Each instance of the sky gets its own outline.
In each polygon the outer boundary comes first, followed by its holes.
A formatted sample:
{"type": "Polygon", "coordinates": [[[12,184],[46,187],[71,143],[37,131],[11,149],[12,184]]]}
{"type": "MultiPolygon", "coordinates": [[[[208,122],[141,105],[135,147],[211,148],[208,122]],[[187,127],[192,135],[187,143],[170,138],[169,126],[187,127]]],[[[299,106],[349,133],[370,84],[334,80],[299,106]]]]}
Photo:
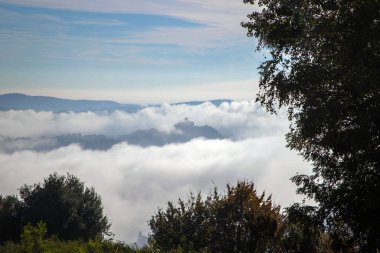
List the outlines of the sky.
{"type": "Polygon", "coordinates": [[[142,1],[128,0],[115,0],[101,1],[79,0],[56,1],[48,0],[0,0],[0,93],[11,93],[16,92],[34,95],[46,95],[68,98],[107,99],[123,102],[151,103],[226,98],[237,100],[248,100],[253,98],[257,91],[257,68],[263,57],[262,53],[255,52],[256,43],[255,39],[246,37],[246,31],[239,25],[254,8],[250,5],[244,5],[242,1],[220,0],[146,0],[142,1]]]}
{"type": "Polygon", "coordinates": [[[163,131],[172,132],[175,124],[188,118],[198,126],[209,125],[226,137],[216,140],[197,138],[185,143],[173,143],[160,147],[138,147],[122,142],[106,150],[87,150],[76,144],[45,151],[30,150],[19,141],[14,152],[0,152],[0,194],[17,194],[17,189],[24,184],[35,184],[53,172],[75,174],[89,186],[93,186],[102,198],[105,212],[112,223],[111,229],[117,239],[129,242],[136,240],[138,232],[149,233],[147,222],[157,209],[165,206],[167,202],[188,197],[190,191],[206,193],[216,185],[223,193],[227,183],[235,184],[238,179],[253,181],[258,190],[273,194],[273,201],[284,207],[302,199],[295,191],[296,186],[288,179],[298,173],[309,173],[311,166],[293,151],[286,148],[285,134],[289,125],[285,112],[280,111],[278,115],[271,115],[253,101],[258,90],[258,78],[257,68],[264,57],[263,53],[255,52],[257,41],[248,37],[240,24],[254,8],[237,0],[64,0],[0,0],[0,93],[22,93],[30,95],[43,95],[75,99],[104,99],[127,103],[160,104],[156,106],[149,106],[137,112],[112,111],[102,112],[55,112],[26,110],[0,111],[0,145],[12,140],[27,140],[38,143],[50,136],[80,133],[84,135],[95,134],[110,136],[127,134],[137,130],[154,128],[163,131]],[[233,99],[217,106],[210,103],[197,105],[169,104],[175,101],[233,99]]]}

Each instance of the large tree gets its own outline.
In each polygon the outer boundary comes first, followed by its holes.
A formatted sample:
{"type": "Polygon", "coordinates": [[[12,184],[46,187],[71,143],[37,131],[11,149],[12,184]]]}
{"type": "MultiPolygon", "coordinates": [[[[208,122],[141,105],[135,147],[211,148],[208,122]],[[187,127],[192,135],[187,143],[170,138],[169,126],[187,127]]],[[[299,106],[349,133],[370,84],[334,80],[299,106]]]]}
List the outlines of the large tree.
{"type": "Polygon", "coordinates": [[[0,242],[10,239],[15,239],[15,234],[20,234],[21,228],[29,223],[34,225],[41,221],[46,223],[48,234],[53,235],[57,235],[59,239],[66,240],[84,239],[85,240],[98,236],[102,236],[108,233],[110,225],[106,217],[103,213],[103,208],[100,196],[95,192],[94,188],[88,188],[76,177],[69,174],[66,176],[56,174],[52,174],[41,183],[30,185],[25,185],[19,189],[20,200],[14,197],[4,197],[0,198],[0,232],[5,232],[0,234],[0,242]],[[10,235],[5,233],[6,230],[13,231],[10,235]]]}
{"type": "Polygon", "coordinates": [[[107,218],[103,213],[103,208],[100,196],[95,192],[94,188],[89,188],[85,187],[83,182],[73,175],[61,176],[57,174],[52,174],[41,184],[36,184],[32,186],[24,186],[20,188],[20,195],[23,202],[23,219],[34,224],[40,221],[44,221],[47,225],[49,234],[57,234],[59,238],[64,240],[79,239],[77,238],[85,239],[94,238],[95,236],[102,235],[108,232],[109,226],[107,218]]]}
{"type": "Polygon", "coordinates": [[[297,175],[293,179],[299,187],[299,192],[306,194],[317,201],[319,205],[319,215],[329,230],[336,231],[344,225],[346,233],[363,252],[375,252],[380,249],[380,220],[378,216],[380,206],[380,0],[307,0],[303,1],[285,0],[244,0],[245,3],[258,4],[259,8],[248,16],[250,21],[241,23],[248,31],[248,35],[257,37],[259,41],[258,49],[268,50],[268,57],[260,66],[260,91],[256,99],[271,112],[275,112],[278,107],[287,107],[291,126],[287,138],[289,147],[297,150],[313,164],[313,173],[309,175],[297,175]]]}

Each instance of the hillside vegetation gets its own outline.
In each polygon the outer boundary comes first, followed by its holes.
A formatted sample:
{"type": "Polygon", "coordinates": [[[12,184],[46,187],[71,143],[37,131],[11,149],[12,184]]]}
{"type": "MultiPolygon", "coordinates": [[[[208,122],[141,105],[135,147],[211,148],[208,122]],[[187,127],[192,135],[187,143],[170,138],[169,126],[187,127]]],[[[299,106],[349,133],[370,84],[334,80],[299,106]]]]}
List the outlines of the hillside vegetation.
{"type": "Polygon", "coordinates": [[[331,241],[328,234],[316,223],[314,210],[297,205],[287,208],[284,213],[280,213],[280,207],[274,204],[269,196],[258,194],[252,182],[238,181],[236,185],[227,185],[227,192],[221,195],[216,188],[203,199],[201,193],[193,195],[186,201],[179,199],[178,206],[168,201],[168,206],[152,216],[149,224],[152,232],[149,237],[149,246],[141,249],[114,240],[109,230],[110,224],[104,214],[100,196],[96,194],[94,188],[88,188],[76,177],[69,174],[65,176],[53,174],[40,183],[29,186],[25,185],[19,189],[20,200],[17,196],[0,197],[0,253],[30,253],[101,252],[279,252],[325,252],[330,252],[331,241]]]}

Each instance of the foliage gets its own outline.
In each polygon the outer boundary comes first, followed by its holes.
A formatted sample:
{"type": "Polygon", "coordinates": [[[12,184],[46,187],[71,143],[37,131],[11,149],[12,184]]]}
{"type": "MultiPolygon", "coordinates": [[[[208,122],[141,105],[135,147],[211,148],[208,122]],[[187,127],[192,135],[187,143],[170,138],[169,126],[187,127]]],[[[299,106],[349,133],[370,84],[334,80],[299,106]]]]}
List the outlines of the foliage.
{"type": "Polygon", "coordinates": [[[324,231],[316,214],[316,208],[311,206],[302,206],[299,204],[294,204],[286,209],[285,214],[285,221],[286,227],[282,239],[282,246],[285,252],[290,253],[301,253],[305,252],[312,253],[331,253],[331,241],[328,234],[324,231]]]}
{"type": "Polygon", "coordinates": [[[0,247],[0,252],[5,253],[111,253],[143,253],[154,252],[153,250],[148,248],[139,250],[134,249],[123,243],[110,240],[105,240],[99,237],[85,241],[81,240],[63,241],[60,240],[56,237],[48,237],[46,223],[40,222],[35,226],[28,224],[22,229],[21,240],[19,243],[8,242],[4,245],[0,247]]]}
{"type": "Polygon", "coordinates": [[[253,4],[258,3],[260,10],[248,15],[250,21],[241,24],[248,30],[248,35],[257,37],[259,41],[258,49],[269,49],[269,58],[260,65],[260,91],[256,99],[271,112],[276,112],[275,106],[287,106],[289,118],[292,123],[287,138],[289,147],[297,150],[308,160],[313,162],[313,175],[297,175],[292,179],[299,187],[298,191],[316,200],[319,204],[318,215],[331,233],[342,234],[340,228],[345,226],[344,236],[348,240],[352,240],[362,252],[375,252],[380,250],[380,220],[377,215],[380,208],[380,40],[380,0],[309,0],[303,1],[281,0],[244,0],[245,3],[253,4]]]}
{"type": "Polygon", "coordinates": [[[24,227],[21,236],[21,242],[22,250],[25,252],[37,253],[42,251],[43,249],[43,240],[46,236],[47,231],[46,224],[42,222],[39,222],[36,227],[34,227],[30,224],[24,227]]]}
{"type": "Polygon", "coordinates": [[[270,197],[266,198],[264,194],[258,196],[253,184],[246,181],[239,181],[236,186],[227,185],[227,193],[223,196],[219,195],[216,189],[203,200],[200,193],[196,196],[191,194],[190,199],[186,202],[180,199],[176,207],[170,201],[166,210],[159,209],[158,213],[154,215],[150,221],[150,225],[152,232],[150,239],[155,247],[166,252],[172,249],[182,249],[186,252],[277,252],[279,249],[278,245],[282,228],[282,220],[278,206],[273,205],[270,197]]]}
{"type": "MultiPolygon", "coordinates": [[[[342,246],[341,241],[346,243],[345,248],[337,247],[344,252],[355,252],[352,244],[347,244],[345,239],[346,231],[342,226],[333,234],[325,233],[319,223],[315,208],[295,204],[287,209],[285,217],[280,214],[280,208],[272,203],[271,197],[265,197],[265,193],[258,196],[253,184],[246,181],[239,181],[236,186],[227,185],[226,195],[220,195],[216,189],[203,199],[201,193],[195,196],[191,194],[187,203],[180,199],[177,207],[170,202],[165,210],[161,209],[149,220],[152,231],[150,238],[150,246],[140,249],[133,248],[121,242],[116,242],[111,239],[104,239],[101,233],[85,239],[82,235],[67,240],[51,232],[48,224],[41,221],[37,222],[33,225],[29,223],[22,227],[18,242],[9,240],[0,244],[0,253],[66,253],[70,252],[85,253],[94,253],[117,252],[121,253],[138,252],[169,252],[173,253],[192,252],[277,252],[298,253],[302,252],[319,253],[331,253],[330,247],[342,246]]],[[[0,212],[2,219],[2,224],[13,224],[6,218],[22,218],[28,205],[14,197],[0,197],[0,212]]],[[[37,188],[44,189],[52,187],[47,185],[53,184],[55,189],[72,182],[71,186],[76,185],[84,186],[77,178],[68,176],[64,177],[52,175],[42,185],[24,186],[30,192],[37,188]]],[[[53,195],[56,202],[61,203],[60,194],[53,195]]],[[[6,232],[7,227],[0,231],[6,232]]],[[[58,190],[51,190],[54,194],[58,190]]],[[[53,226],[59,226],[53,222],[53,226]]]]}
{"type": "Polygon", "coordinates": [[[6,196],[4,197],[0,195],[0,245],[5,241],[10,240],[17,240],[22,227],[19,223],[19,219],[18,215],[21,207],[21,202],[14,196],[6,196]]]}
{"type": "Polygon", "coordinates": [[[110,225],[106,217],[103,213],[103,209],[100,196],[96,194],[94,188],[88,188],[76,177],[72,175],[60,176],[56,174],[52,174],[41,183],[30,186],[25,185],[19,189],[20,200],[14,197],[0,197],[0,226],[1,235],[0,242],[16,239],[15,234],[19,234],[22,227],[29,223],[36,224],[40,221],[44,221],[49,229],[48,234],[55,235],[60,239],[65,240],[82,239],[86,240],[107,234],[109,230],[110,225]],[[6,235],[6,231],[10,231],[11,236],[6,235]]]}
{"type": "Polygon", "coordinates": [[[54,174],[44,180],[43,184],[36,184],[33,186],[24,186],[20,188],[20,195],[23,201],[24,206],[23,211],[23,217],[26,221],[34,224],[42,219],[47,225],[51,234],[55,234],[61,239],[68,240],[82,238],[86,240],[108,232],[109,226],[107,219],[103,214],[103,209],[100,196],[96,194],[94,188],[86,188],[83,182],[73,175],[61,176],[54,174]]]}

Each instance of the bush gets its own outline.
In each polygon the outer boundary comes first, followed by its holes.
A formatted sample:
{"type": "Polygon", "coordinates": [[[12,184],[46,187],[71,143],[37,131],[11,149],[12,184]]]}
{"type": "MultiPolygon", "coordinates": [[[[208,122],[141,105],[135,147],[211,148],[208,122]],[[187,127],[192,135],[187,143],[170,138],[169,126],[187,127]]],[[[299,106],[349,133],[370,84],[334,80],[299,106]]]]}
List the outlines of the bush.
{"type": "Polygon", "coordinates": [[[239,181],[236,186],[227,185],[227,193],[223,196],[219,195],[216,189],[203,200],[200,193],[196,196],[192,195],[186,203],[180,199],[176,207],[170,201],[166,210],[160,209],[156,215],[154,215],[150,221],[150,225],[152,232],[150,239],[153,245],[158,249],[167,252],[174,249],[182,249],[187,252],[277,252],[279,249],[280,238],[283,225],[282,218],[279,212],[280,208],[273,204],[270,197],[266,198],[264,193],[258,196],[253,184],[246,181],[239,181]]]}
{"type": "Polygon", "coordinates": [[[119,242],[115,242],[112,240],[105,240],[99,237],[85,241],[81,240],[65,241],[61,241],[55,236],[48,237],[46,223],[40,222],[35,226],[28,224],[23,228],[20,242],[16,243],[12,242],[7,242],[2,246],[0,246],[0,252],[3,253],[108,253],[112,252],[123,253],[130,253],[137,252],[135,253],[154,252],[149,249],[138,250],[134,249],[123,243],[119,242]]]}

